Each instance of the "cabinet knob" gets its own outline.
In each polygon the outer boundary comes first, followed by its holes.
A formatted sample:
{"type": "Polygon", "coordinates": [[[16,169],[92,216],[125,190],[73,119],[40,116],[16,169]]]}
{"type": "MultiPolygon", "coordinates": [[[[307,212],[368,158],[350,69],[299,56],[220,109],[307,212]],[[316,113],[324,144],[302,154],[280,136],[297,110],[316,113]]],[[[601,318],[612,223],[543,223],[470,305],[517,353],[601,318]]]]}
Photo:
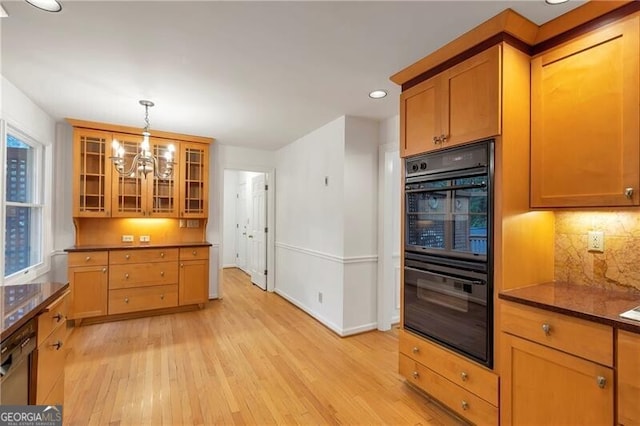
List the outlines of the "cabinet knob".
{"type": "Polygon", "coordinates": [[[419,353],[419,349],[417,346],[412,348],[412,352],[415,354],[419,353]]]}
{"type": "Polygon", "coordinates": [[[86,256],[85,261],[87,261],[87,262],[91,260],[91,256],[86,256]]]}
{"type": "Polygon", "coordinates": [[[161,258],[164,258],[165,256],[164,252],[161,252],[160,255],[161,258]]]}
{"type": "Polygon", "coordinates": [[[182,268],[184,268],[184,263],[181,263],[180,266],[182,268]]]}
{"type": "Polygon", "coordinates": [[[125,279],[128,279],[129,278],[129,274],[127,273],[125,273],[125,279]]]}
{"type": "Polygon", "coordinates": [[[447,135],[443,134],[442,134],[439,139],[441,144],[446,142],[448,137],[447,135]]]}
{"type": "Polygon", "coordinates": [[[545,322],[542,326],[542,329],[545,334],[545,335],[549,336],[550,334],[551,328],[550,324],[546,323],[545,322]]]}
{"type": "Polygon", "coordinates": [[[126,303],[128,304],[129,302],[129,298],[127,297],[126,296],[124,300],[125,302],[126,303]]]}
{"type": "Polygon", "coordinates": [[[164,300],[164,294],[161,294],[160,297],[161,300],[164,300]]]}
{"type": "Polygon", "coordinates": [[[629,188],[625,188],[624,193],[624,194],[627,199],[631,199],[633,196],[634,189],[631,187],[627,187],[629,188]]]}
{"type": "Polygon", "coordinates": [[[63,316],[61,313],[58,313],[54,316],[52,317],[57,321],[55,322],[60,322],[62,320],[63,316]]]}
{"type": "Polygon", "coordinates": [[[161,271],[160,273],[161,277],[164,277],[165,274],[164,271],[161,271]]]}
{"type": "Polygon", "coordinates": [[[598,387],[604,389],[606,385],[606,378],[602,376],[597,376],[596,380],[597,382],[598,387]]]}
{"type": "Polygon", "coordinates": [[[460,376],[462,381],[466,382],[468,379],[468,374],[465,372],[461,372],[460,376]]]}
{"type": "Polygon", "coordinates": [[[433,139],[433,143],[436,145],[440,144],[441,142],[440,138],[436,136],[434,136],[433,139]]]}
{"type": "Polygon", "coordinates": [[[462,410],[466,410],[465,411],[469,409],[469,405],[467,401],[463,400],[461,402],[461,406],[462,410]]]}
{"type": "Polygon", "coordinates": [[[51,347],[55,347],[57,349],[55,350],[60,350],[63,345],[63,342],[59,340],[57,342],[51,345],[51,347]]]}
{"type": "Polygon", "coordinates": [[[102,272],[105,273],[107,272],[107,268],[102,268],[102,272]]]}
{"type": "Polygon", "coordinates": [[[125,259],[127,259],[127,261],[130,257],[130,256],[128,253],[126,256],[125,254],[125,259]]]}
{"type": "Polygon", "coordinates": [[[414,379],[418,379],[419,378],[419,374],[418,371],[413,371],[412,375],[414,379]]]}
{"type": "Polygon", "coordinates": [[[196,256],[197,255],[197,251],[195,250],[193,250],[192,253],[193,256],[196,256]]]}

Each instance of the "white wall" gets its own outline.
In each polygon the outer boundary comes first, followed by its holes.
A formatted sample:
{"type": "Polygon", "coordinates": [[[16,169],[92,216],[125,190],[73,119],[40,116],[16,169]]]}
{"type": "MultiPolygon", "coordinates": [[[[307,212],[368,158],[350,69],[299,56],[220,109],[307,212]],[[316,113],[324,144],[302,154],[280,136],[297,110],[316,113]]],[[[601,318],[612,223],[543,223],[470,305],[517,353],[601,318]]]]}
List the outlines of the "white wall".
{"type": "Polygon", "coordinates": [[[238,176],[238,172],[234,170],[224,170],[224,177],[223,204],[223,231],[222,246],[223,258],[222,267],[231,267],[236,266],[236,215],[238,176]]]}
{"type": "Polygon", "coordinates": [[[277,151],[278,190],[276,195],[277,227],[276,258],[276,291],[342,336],[374,328],[376,323],[376,264],[377,170],[378,122],[347,116],[335,120],[277,151]]]}

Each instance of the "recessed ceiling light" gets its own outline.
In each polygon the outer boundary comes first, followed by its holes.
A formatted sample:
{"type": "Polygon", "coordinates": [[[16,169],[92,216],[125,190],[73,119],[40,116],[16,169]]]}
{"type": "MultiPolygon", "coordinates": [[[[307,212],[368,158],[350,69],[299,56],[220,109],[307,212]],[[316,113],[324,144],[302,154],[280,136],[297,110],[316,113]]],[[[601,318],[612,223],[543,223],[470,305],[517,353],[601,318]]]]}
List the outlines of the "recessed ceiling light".
{"type": "Polygon", "coordinates": [[[545,0],[545,4],[546,3],[550,5],[555,5],[565,3],[569,1],[570,0],[545,0]]]}
{"type": "Polygon", "coordinates": [[[0,18],[4,18],[9,16],[5,9],[0,4],[0,18]]]}
{"type": "Polygon", "coordinates": [[[42,10],[50,12],[58,12],[62,10],[61,4],[56,0],[25,0],[30,4],[42,10]]]}
{"type": "Polygon", "coordinates": [[[386,95],[387,97],[387,92],[384,90],[375,90],[369,93],[369,97],[375,99],[380,99],[385,97],[386,95]]]}

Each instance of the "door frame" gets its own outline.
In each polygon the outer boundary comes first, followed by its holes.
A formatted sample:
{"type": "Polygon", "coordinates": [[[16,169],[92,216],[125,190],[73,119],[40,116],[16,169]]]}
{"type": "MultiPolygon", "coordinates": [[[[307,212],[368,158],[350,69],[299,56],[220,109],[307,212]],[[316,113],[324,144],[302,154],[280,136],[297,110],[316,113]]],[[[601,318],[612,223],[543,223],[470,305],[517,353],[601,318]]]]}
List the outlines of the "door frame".
{"type": "MultiPolygon", "coordinates": [[[[224,170],[244,171],[251,172],[264,173],[268,188],[266,202],[267,225],[268,229],[266,245],[267,249],[267,257],[266,261],[267,267],[266,287],[267,291],[272,292],[275,290],[275,193],[276,187],[275,168],[251,165],[229,164],[222,165],[220,189],[225,191],[224,178],[224,170]]],[[[219,219],[219,227],[218,231],[220,236],[224,235],[224,221],[219,219]]],[[[222,293],[222,282],[221,278],[222,268],[220,268],[218,281],[219,293],[222,293]]],[[[218,254],[219,258],[219,265],[223,265],[223,255],[224,249],[221,247],[218,254]]],[[[221,203],[220,207],[220,212],[224,211],[224,191],[220,198],[221,203]]]]}

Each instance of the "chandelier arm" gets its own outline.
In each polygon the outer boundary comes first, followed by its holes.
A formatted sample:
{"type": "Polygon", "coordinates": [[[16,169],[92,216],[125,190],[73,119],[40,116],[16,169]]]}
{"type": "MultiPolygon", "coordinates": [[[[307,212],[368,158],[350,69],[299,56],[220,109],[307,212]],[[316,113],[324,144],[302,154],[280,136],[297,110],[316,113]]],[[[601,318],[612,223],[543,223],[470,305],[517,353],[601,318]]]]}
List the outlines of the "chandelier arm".
{"type": "Polygon", "coordinates": [[[122,171],[116,167],[117,172],[121,175],[127,177],[131,175],[135,170],[139,161],[140,155],[138,152],[133,158],[130,168],[125,172],[124,169],[124,158],[120,157],[115,157],[120,159],[122,159],[123,167],[122,171]]]}

